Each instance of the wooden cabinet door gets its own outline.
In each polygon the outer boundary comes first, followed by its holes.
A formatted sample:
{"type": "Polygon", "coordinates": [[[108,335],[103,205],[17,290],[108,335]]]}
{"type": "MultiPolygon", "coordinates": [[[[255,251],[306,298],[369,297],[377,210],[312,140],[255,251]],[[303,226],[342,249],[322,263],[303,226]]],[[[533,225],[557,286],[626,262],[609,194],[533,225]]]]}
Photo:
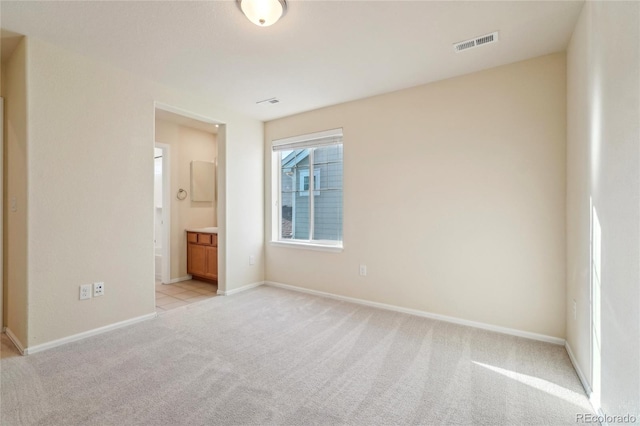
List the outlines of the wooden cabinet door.
{"type": "Polygon", "coordinates": [[[198,275],[203,276],[206,274],[207,260],[206,251],[209,247],[193,244],[188,244],[188,273],[194,275],[198,275]]]}
{"type": "Polygon", "coordinates": [[[208,278],[215,279],[217,280],[218,275],[217,271],[218,267],[218,260],[217,256],[218,252],[217,247],[213,246],[205,246],[206,253],[206,257],[205,276],[208,278]]]}

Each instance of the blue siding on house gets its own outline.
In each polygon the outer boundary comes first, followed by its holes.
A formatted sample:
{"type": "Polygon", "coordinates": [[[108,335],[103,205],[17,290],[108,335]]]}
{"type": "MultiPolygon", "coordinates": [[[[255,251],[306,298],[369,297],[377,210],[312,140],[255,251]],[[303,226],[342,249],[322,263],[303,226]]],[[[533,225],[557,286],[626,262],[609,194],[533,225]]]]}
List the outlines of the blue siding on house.
{"type": "MultiPolygon", "coordinates": [[[[314,240],[342,240],[342,181],[343,177],[342,154],[342,145],[334,145],[314,149],[314,171],[315,189],[312,193],[314,197],[314,240]]],[[[291,153],[282,160],[281,181],[281,189],[282,217],[283,221],[282,238],[308,239],[310,221],[309,208],[310,204],[308,186],[304,186],[305,176],[308,183],[309,167],[308,150],[299,150],[291,153]]]]}

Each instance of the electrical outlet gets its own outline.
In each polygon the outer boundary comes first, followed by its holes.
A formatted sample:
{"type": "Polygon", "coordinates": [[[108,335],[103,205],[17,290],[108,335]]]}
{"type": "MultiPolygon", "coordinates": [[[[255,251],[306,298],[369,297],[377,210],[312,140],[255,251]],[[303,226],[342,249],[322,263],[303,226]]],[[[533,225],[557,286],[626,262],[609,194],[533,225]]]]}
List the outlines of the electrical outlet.
{"type": "Polygon", "coordinates": [[[359,267],[359,275],[362,276],[366,276],[367,274],[367,266],[363,264],[362,263],[359,267]]]}
{"type": "Polygon", "coordinates": [[[93,284],[93,289],[94,297],[103,296],[104,294],[104,282],[97,282],[93,284]]]}
{"type": "Polygon", "coordinates": [[[573,299],[573,317],[575,321],[577,318],[577,304],[575,299],[573,299]]]}
{"type": "Polygon", "coordinates": [[[79,299],[82,300],[86,300],[91,298],[91,284],[80,285],[80,292],[79,299]]]}
{"type": "Polygon", "coordinates": [[[249,263],[250,265],[254,265],[255,263],[255,257],[254,255],[250,255],[249,258],[249,263]]]}

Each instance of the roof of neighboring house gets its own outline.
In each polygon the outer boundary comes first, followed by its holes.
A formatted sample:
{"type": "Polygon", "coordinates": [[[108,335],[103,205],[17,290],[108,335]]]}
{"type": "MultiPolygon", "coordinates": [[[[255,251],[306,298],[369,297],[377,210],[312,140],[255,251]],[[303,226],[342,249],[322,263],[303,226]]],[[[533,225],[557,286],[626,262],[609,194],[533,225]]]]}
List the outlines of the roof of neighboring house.
{"type": "Polygon", "coordinates": [[[282,159],[282,167],[291,167],[300,162],[304,159],[308,157],[310,151],[305,149],[302,155],[296,155],[302,153],[300,152],[304,150],[295,150],[282,159]]]}

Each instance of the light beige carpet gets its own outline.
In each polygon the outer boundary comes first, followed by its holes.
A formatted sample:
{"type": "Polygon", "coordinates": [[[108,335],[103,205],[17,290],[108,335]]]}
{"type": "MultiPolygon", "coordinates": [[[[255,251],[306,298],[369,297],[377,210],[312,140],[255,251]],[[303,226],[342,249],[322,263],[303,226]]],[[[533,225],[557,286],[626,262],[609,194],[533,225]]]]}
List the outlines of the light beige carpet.
{"type": "Polygon", "coordinates": [[[575,424],[577,413],[591,412],[587,399],[563,347],[264,286],[232,296],[219,297],[167,313],[154,320],[25,357],[7,356],[1,361],[0,420],[1,425],[221,425],[277,424],[282,425],[346,424],[350,425],[473,424],[510,425],[575,424]]]}

